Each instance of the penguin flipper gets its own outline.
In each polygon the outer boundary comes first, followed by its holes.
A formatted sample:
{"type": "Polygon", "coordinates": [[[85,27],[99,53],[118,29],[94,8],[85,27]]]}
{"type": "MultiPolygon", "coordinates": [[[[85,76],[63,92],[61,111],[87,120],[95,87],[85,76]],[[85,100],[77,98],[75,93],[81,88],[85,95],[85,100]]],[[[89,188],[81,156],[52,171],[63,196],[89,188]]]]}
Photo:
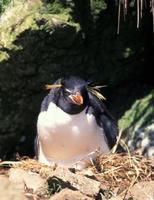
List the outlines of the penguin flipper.
{"type": "Polygon", "coordinates": [[[102,128],[104,129],[105,135],[108,141],[109,147],[111,148],[115,145],[118,134],[118,126],[116,122],[117,121],[115,121],[107,116],[106,114],[102,114],[100,117],[99,122],[102,128]]]}
{"type": "Polygon", "coordinates": [[[106,139],[107,137],[109,147],[112,148],[116,142],[116,139],[118,135],[118,126],[117,122],[112,116],[108,110],[103,102],[98,98],[94,95],[89,92],[88,93],[89,97],[90,105],[93,109],[93,113],[95,116],[97,122],[100,127],[102,127],[105,133],[106,139]]]}
{"type": "Polygon", "coordinates": [[[38,154],[40,153],[38,153],[39,151],[39,147],[38,134],[37,134],[34,140],[34,151],[36,159],[38,159],[38,154]]]}

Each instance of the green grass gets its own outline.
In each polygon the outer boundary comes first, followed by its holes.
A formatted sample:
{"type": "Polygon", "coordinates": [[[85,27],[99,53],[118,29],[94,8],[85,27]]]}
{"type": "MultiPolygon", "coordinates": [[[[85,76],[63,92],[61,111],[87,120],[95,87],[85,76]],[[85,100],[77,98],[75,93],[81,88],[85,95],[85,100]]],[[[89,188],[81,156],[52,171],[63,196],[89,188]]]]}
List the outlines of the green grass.
{"type": "Polygon", "coordinates": [[[112,195],[111,185],[109,188],[105,189],[100,189],[100,193],[102,193],[107,200],[111,198],[113,194],[112,195]]]}
{"type": "Polygon", "coordinates": [[[50,195],[52,195],[61,191],[62,190],[62,186],[59,180],[55,177],[54,177],[50,180],[49,185],[48,191],[50,195]]]}
{"type": "Polygon", "coordinates": [[[126,142],[130,139],[132,131],[133,131],[137,128],[138,129],[143,126],[147,124],[147,123],[153,119],[154,115],[154,106],[153,108],[154,102],[154,90],[152,90],[149,94],[144,97],[145,98],[135,100],[130,109],[126,111],[119,121],[119,127],[124,129],[127,134],[126,134],[125,138],[126,142]]]}

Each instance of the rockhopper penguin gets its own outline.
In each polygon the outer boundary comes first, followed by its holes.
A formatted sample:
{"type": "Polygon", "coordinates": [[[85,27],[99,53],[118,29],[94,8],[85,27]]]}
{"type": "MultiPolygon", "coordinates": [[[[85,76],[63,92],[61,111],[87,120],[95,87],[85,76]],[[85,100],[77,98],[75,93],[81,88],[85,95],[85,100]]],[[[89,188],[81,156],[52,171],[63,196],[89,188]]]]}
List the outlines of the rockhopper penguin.
{"type": "Polygon", "coordinates": [[[84,168],[87,162],[80,160],[88,160],[92,159],[96,157],[96,150],[99,150],[101,154],[108,154],[115,143],[118,132],[117,122],[113,118],[102,101],[103,97],[98,90],[99,90],[100,86],[94,86],[90,83],[78,77],[72,76],[59,79],[52,85],[47,85],[48,89],[50,89],[49,93],[44,99],[41,106],[41,110],[38,117],[37,126],[37,135],[35,139],[35,149],[36,155],[39,161],[48,165],[54,162],[60,165],[69,167],[73,165],[77,168],[84,168]]]}

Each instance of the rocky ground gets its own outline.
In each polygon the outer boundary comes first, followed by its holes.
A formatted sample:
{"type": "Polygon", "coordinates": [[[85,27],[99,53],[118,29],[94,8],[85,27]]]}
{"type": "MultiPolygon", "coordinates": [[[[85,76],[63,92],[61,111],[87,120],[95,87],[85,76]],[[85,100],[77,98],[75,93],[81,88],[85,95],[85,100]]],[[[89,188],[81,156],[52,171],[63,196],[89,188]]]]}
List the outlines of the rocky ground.
{"type": "Polygon", "coordinates": [[[40,200],[78,200],[90,200],[94,199],[99,200],[105,200],[109,199],[114,200],[154,200],[154,160],[147,159],[137,154],[131,154],[127,153],[125,154],[116,154],[101,156],[98,157],[95,163],[89,163],[89,168],[80,171],[73,168],[63,168],[54,164],[50,167],[40,163],[36,160],[27,158],[14,162],[10,161],[10,162],[5,161],[0,163],[0,182],[4,184],[0,184],[0,199],[3,200],[40,200]]]}

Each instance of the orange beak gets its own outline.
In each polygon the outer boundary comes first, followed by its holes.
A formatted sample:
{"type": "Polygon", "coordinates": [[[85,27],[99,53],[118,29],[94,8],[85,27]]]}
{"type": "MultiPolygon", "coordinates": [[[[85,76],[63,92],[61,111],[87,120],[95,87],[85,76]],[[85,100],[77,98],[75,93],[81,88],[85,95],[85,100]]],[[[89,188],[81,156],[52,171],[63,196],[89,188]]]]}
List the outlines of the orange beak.
{"type": "Polygon", "coordinates": [[[83,99],[82,95],[78,92],[77,91],[76,95],[71,95],[69,96],[76,104],[81,105],[83,104],[83,99]]]}

